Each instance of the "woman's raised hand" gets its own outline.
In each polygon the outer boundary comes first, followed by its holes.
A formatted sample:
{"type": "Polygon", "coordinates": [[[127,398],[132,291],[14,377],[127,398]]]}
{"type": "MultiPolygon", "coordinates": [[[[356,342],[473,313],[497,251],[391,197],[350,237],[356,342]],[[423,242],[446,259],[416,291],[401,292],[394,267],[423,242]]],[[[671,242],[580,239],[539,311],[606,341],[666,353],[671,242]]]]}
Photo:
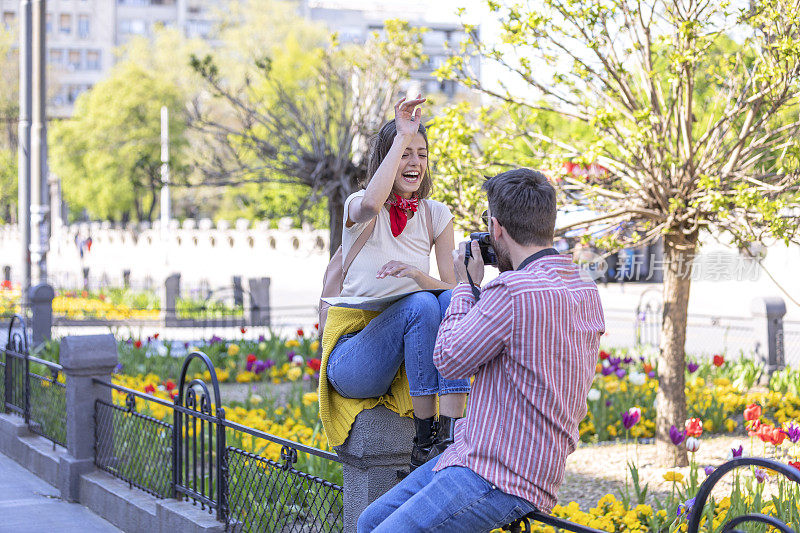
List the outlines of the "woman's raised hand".
{"type": "Polygon", "coordinates": [[[419,93],[417,98],[407,101],[404,96],[395,106],[395,123],[398,136],[402,135],[407,136],[411,136],[415,134],[419,131],[419,126],[421,122],[421,108],[416,107],[426,101],[419,93]]]}

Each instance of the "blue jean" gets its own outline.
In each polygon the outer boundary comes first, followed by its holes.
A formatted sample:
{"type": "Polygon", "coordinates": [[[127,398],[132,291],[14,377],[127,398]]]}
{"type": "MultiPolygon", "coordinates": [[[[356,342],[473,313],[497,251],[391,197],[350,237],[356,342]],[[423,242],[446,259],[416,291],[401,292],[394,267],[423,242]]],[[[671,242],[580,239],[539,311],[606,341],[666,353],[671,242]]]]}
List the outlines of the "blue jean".
{"type": "Polygon", "coordinates": [[[443,378],[433,364],[433,352],[440,323],[449,305],[452,291],[445,291],[438,296],[428,292],[417,292],[397,301],[372,320],[363,330],[342,336],[328,357],[327,376],[331,384],[340,395],[349,398],[369,398],[381,396],[387,392],[400,366],[404,362],[412,396],[469,392],[470,384],[468,379],[450,380],[443,378]]]}
{"type": "Polygon", "coordinates": [[[531,503],[521,498],[503,492],[467,467],[451,466],[433,473],[436,460],[430,460],[412,472],[402,481],[367,507],[358,520],[357,533],[378,532],[390,533],[399,532],[484,532],[503,526],[535,510],[531,503]]]}

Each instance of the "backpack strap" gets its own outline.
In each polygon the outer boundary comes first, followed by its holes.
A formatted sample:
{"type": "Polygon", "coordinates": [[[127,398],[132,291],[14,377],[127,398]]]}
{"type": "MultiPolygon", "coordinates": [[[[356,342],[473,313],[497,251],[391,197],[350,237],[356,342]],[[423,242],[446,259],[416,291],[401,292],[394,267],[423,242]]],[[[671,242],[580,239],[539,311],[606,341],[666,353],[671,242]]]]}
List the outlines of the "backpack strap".
{"type": "Polygon", "coordinates": [[[344,259],[342,265],[342,284],[352,263],[367,241],[373,232],[377,221],[377,216],[370,221],[349,250],[347,255],[344,259]]]}
{"type": "Polygon", "coordinates": [[[434,226],[433,228],[432,214],[431,203],[427,200],[423,200],[425,207],[425,219],[429,240],[431,249],[435,243],[434,226]]]}

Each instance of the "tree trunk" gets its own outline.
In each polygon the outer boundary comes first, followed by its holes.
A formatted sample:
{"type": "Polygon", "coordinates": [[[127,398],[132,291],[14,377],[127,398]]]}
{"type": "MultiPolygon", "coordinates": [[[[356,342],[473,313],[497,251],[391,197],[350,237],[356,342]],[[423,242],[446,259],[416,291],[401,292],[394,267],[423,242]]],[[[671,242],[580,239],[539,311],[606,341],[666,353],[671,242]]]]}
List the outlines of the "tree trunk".
{"type": "Polygon", "coordinates": [[[664,237],[664,279],[663,288],[664,304],[662,320],[660,353],[658,363],[659,388],[657,394],[656,440],[657,445],[658,463],[663,467],[684,466],[688,464],[687,454],[685,448],[675,446],[670,439],[669,430],[672,425],[682,431],[686,418],[685,379],[685,347],[688,305],[691,280],[691,265],[697,246],[697,234],[688,238],[680,234],[669,234],[664,237]]]}
{"type": "Polygon", "coordinates": [[[339,196],[336,192],[328,197],[329,221],[329,229],[330,233],[329,240],[329,251],[331,258],[341,244],[342,240],[344,209],[344,204],[339,198],[339,196]]]}

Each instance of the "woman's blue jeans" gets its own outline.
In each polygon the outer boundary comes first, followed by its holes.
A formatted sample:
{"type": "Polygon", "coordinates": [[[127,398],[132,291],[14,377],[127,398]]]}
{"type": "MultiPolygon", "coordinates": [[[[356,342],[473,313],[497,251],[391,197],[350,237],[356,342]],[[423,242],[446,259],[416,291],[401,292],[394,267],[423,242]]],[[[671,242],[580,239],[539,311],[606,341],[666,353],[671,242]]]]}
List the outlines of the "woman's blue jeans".
{"type": "Polygon", "coordinates": [[[440,323],[450,303],[451,291],[447,290],[437,296],[428,292],[416,292],[396,302],[372,320],[363,330],[342,336],[329,356],[327,370],[328,380],[338,393],[347,398],[366,398],[379,397],[387,392],[400,366],[404,362],[412,396],[469,392],[470,384],[469,379],[447,380],[440,375],[433,363],[433,351],[440,323]]]}

